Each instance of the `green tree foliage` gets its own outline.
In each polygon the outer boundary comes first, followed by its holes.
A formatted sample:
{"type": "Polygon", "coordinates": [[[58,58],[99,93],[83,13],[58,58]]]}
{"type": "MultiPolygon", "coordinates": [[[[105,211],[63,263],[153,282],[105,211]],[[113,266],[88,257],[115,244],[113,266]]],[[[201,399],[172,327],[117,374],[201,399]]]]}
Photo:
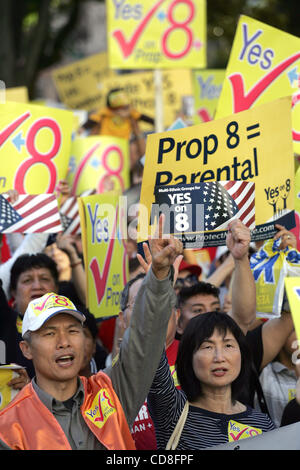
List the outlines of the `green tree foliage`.
{"type": "Polygon", "coordinates": [[[207,59],[209,68],[226,68],[239,17],[241,15],[246,15],[272,26],[296,36],[300,37],[299,6],[299,0],[207,0],[207,26],[208,48],[208,55],[207,59]]]}
{"type": "Polygon", "coordinates": [[[78,18],[79,4],[85,0],[0,0],[0,78],[5,82],[6,87],[25,86],[32,92],[37,74],[42,69],[56,62],[60,57],[60,51],[65,39],[75,25],[78,18]],[[55,17],[62,18],[60,26],[55,25],[55,17]]]}
{"type": "MultiPolygon", "coordinates": [[[[0,0],[0,79],[4,81],[7,87],[22,86],[27,86],[30,96],[34,96],[34,84],[39,71],[57,63],[61,59],[64,45],[77,24],[81,8],[87,0],[0,0]]],[[[300,29],[299,16],[299,0],[207,0],[208,68],[226,68],[239,16],[245,14],[294,35],[299,36],[300,29]]],[[[97,0],[103,4],[105,0],[97,0]]]]}

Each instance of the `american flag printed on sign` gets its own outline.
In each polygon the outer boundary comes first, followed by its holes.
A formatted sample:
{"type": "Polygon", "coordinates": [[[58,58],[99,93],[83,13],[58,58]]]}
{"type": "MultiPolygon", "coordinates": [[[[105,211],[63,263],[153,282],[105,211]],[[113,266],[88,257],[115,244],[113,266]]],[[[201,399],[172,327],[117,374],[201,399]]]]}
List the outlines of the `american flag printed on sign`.
{"type": "Polygon", "coordinates": [[[19,195],[18,200],[11,205],[8,194],[2,194],[0,197],[0,233],[13,233],[17,232],[26,233],[56,233],[62,231],[62,227],[58,209],[57,198],[52,194],[29,195],[27,194],[19,195]]]}
{"type": "Polygon", "coordinates": [[[164,211],[163,204],[169,205],[170,211],[170,233],[178,233],[185,232],[181,225],[180,221],[173,224],[174,220],[185,216],[188,227],[186,231],[188,233],[219,231],[223,231],[227,230],[229,222],[234,219],[239,219],[251,230],[255,228],[255,186],[254,182],[242,181],[211,181],[192,184],[165,186],[159,186],[155,188],[155,204],[152,205],[151,220],[153,221],[158,217],[159,213],[164,211]],[[182,207],[186,210],[176,211],[177,207],[182,207]],[[191,201],[185,204],[184,200],[191,201]]]}
{"type": "MultiPolygon", "coordinates": [[[[67,199],[61,206],[59,211],[63,228],[63,232],[66,234],[76,235],[81,233],[80,220],[79,209],[76,195],[67,199]]],[[[82,197],[92,195],[96,193],[95,189],[90,190],[86,190],[79,196],[82,197]]]]}
{"type": "MultiPolygon", "coordinates": [[[[239,219],[252,231],[255,227],[255,186],[254,182],[242,181],[219,181],[219,183],[227,193],[230,198],[233,202],[234,209],[230,218],[239,219]]],[[[222,230],[222,226],[217,228],[222,230]]],[[[228,203],[226,208],[227,210],[228,203]]]]}
{"type": "Polygon", "coordinates": [[[194,185],[186,185],[186,189],[193,186],[200,188],[196,191],[192,191],[191,193],[193,202],[204,206],[204,231],[226,230],[230,221],[234,219],[240,219],[250,229],[255,228],[255,200],[254,183],[243,181],[220,181],[216,182],[204,182],[194,185]]]}

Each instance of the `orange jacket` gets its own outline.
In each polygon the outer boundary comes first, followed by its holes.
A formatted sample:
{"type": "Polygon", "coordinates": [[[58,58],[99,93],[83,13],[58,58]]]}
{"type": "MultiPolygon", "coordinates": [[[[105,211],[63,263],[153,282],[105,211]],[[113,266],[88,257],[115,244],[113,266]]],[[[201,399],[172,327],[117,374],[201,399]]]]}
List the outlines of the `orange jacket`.
{"type": "MultiPolygon", "coordinates": [[[[68,440],[57,420],[44,404],[39,399],[31,383],[21,390],[13,401],[0,412],[0,439],[8,445],[12,450],[71,450],[68,440]]],[[[135,446],[121,405],[112,385],[110,378],[102,372],[98,373],[88,378],[84,377],[80,378],[84,386],[85,394],[84,402],[81,408],[82,415],[88,427],[102,444],[109,450],[135,450],[135,446]]]]}

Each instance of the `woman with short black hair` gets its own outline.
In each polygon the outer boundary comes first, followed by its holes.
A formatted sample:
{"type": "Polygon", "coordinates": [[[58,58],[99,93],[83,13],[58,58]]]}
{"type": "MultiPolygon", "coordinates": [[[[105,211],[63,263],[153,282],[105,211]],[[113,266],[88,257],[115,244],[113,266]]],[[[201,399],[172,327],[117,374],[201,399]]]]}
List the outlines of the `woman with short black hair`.
{"type": "Polygon", "coordinates": [[[164,354],[162,358],[148,396],[148,407],[155,426],[158,448],[166,448],[182,450],[190,449],[194,450],[214,446],[243,438],[251,437],[276,428],[268,416],[241,403],[236,398],[241,389],[246,386],[250,367],[250,355],[243,332],[236,323],[228,314],[221,312],[211,312],[201,314],[190,320],[185,330],[180,343],[176,366],[178,379],[181,386],[181,390],[176,389],[164,354]]]}

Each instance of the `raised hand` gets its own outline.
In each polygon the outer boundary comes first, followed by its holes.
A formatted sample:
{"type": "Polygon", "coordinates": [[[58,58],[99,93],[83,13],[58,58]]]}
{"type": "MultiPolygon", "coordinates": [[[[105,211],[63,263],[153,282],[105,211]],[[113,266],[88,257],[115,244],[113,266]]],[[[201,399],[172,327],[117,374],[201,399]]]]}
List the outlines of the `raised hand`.
{"type": "MultiPolygon", "coordinates": [[[[155,235],[149,239],[150,249],[152,260],[152,268],[153,272],[158,279],[162,279],[167,277],[171,265],[173,265],[177,257],[183,253],[183,246],[181,241],[171,236],[168,238],[163,236],[163,227],[165,219],[164,213],[159,218],[158,226],[156,230],[155,235]]],[[[148,261],[149,259],[149,253],[148,255],[148,261]]]]}
{"type": "MultiPolygon", "coordinates": [[[[151,252],[147,243],[143,243],[143,247],[145,258],[145,259],[139,254],[137,254],[137,257],[140,264],[144,270],[146,274],[150,268],[152,264],[152,257],[151,252]]],[[[178,255],[173,264],[174,270],[174,283],[175,285],[178,275],[179,267],[181,262],[183,258],[183,255],[178,255]]]]}
{"type": "Polygon", "coordinates": [[[232,255],[236,260],[241,259],[248,255],[249,246],[251,238],[250,229],[244,225],[239,219],[236,219],[231,222],[228,227],[228,231],[227,236],[226,243],[229,250],[232,255]]]}
{"type": "Polygon", "coordinates": [[[278,230],[278,231],[274,237],[273,236],[274,240],[281,238],[281,243],[279,247],[279,249],[284,249],[289,246],[295,249],[297,248],[297,241],[295,236],[292,232],[288,231],[285,227],[279,224],[274,225],[278,230]]]}

